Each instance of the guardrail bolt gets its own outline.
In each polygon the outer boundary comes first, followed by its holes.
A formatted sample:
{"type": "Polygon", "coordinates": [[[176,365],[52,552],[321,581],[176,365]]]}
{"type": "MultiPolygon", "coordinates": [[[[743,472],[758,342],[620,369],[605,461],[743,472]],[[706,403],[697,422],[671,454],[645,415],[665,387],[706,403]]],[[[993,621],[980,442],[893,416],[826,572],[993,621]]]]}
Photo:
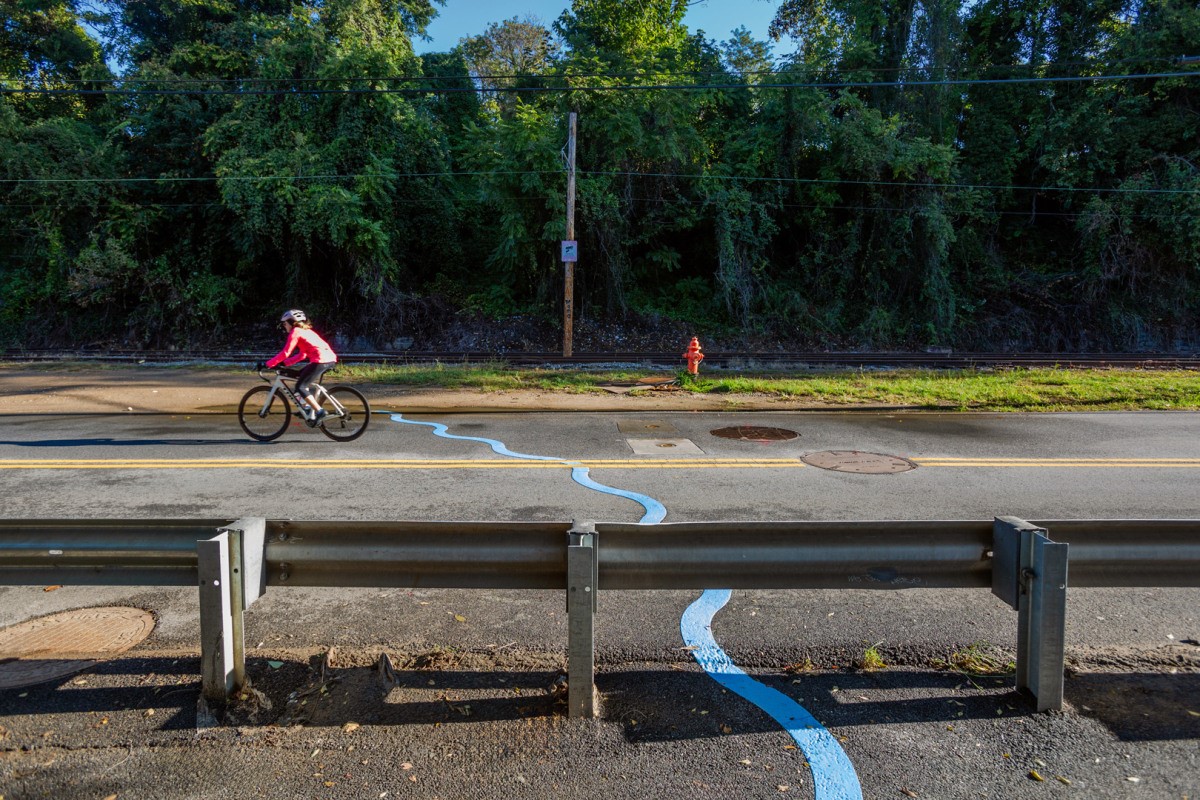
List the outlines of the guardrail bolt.
{"type": "Polygon", "coordinates": [[[290,564],[286,563],[280,563],[280,581],[287,581],[290,576],[290,564]]]}

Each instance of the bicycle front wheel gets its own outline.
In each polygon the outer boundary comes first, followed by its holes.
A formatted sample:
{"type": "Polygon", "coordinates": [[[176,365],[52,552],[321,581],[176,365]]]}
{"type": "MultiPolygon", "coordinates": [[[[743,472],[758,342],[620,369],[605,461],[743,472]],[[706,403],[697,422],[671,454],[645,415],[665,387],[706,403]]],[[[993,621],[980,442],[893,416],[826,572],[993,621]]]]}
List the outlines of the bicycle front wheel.
{"type": "Polygon", "coordinates": [[[334,386],[325,389],[335,402],[333,408],[327,408],[328,414],[322,422],[320,430],[329,438],[339,441],[351,441],[361,436],[367,428],[370,418],[370,407],[365,397],[356,389],[346,386],[334,386]]]}
{"type": "Polygon", "coordinates": [[[285,396],[277,393],[268,401],[269,386],[254,387],[244,395],[239,406],[238,417],[241,427],[250,437],[259,441],[272,441],[283,434],[291,420],[290,405],[285,396]]]}

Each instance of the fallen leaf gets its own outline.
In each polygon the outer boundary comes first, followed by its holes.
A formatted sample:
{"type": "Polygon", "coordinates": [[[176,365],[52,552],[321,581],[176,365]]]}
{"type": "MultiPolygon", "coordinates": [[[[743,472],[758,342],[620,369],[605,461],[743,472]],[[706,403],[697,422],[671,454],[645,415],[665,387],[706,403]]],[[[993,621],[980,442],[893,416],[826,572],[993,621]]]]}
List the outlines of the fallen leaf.
{"type": "Polygon", "coordinates": [[[325,781],[323,786],[330,787],[331,787],[335,785],[336,784],[332,781],[325,781]]]}
{"type": "Polygon", "coordinates": [[[730,725],[725,724],[721,724],[720,727],[721,732],[725,734],[731,734],[733,731],[730,725]]]}
{"type": "Polygon", "coordinates": [[[1055,779],[1066,785],[1071,785],[1072,781],[1062,776],[1055,775],[1055,779]]]}
{"type": "Polygon", "coordinates": [[[105,797],[104,800],[117,800],[118,796],[117,794],[112,794],[110,795],[105,797]]]}
{"type": "Polygon", "coordinates": [[[1187,712],[1188,714],[1193,716],[1200,717],[1200,712],[1194,711],[1189,709],[1187,712]]]}
{"type": "Polygon", "coordinates": [[[465,616],[457,613],[453,615],[455,621],[462,623],[466,622],[465,616]]]}
{"type": "Polygon", "coordinates": [[[407,779],[411,782],[417,782],[417,776],[413,775],[409,775],[407,779]]]}
{"type": "Polygon", "coordinates": [[[776,786],[776,787],[780,792],[784,792],[789,790],[790,786],[785,784],[781,784],[776,786]]]}
{"type": "Polygon", "coordinates": [[[1029,770],[1029,777],[1037,781],[1044,781],[1044,778],[1035,770],[1029,770]]]}
{"type": "Polygon", "coordinates": [[[793,744],[791,745],[784,745],[783,748],[785,750],[796,750],[797,746],[793,744]]]}
{"type": "Polygon", "coordinates": [[[145,718],[146,717],[151,717],[155,715],[155,709],[150,708],[152,709],[147,709],[144,713],[145,718]]]}
{"type": "Polygon", "coordinates": [[[919,796],[917,792],[901,787],[900,792],[909,797],[913,797],[914,798],[919,796]]]}
{"type": "Polygon", "coordinates": [[[44,588],[43,592],[50,592],[55,591],[63,587],[60,585],[51,585],[44,588]]]}
{"type": "Polygon", "coordinates": [[[345,733],[352,733],[360,727],[359,723],[354,722],[346,722],[342,727],[342,731],[345,733]]]}
{"type": "Polygon", "coordinates": [[[743,759],[738,762],[739,763],[748,766],[752,764],[752,763],[751,759],[746,758],[748,759],[743,759]]]}
{"type": "Polygon", "coordinates": [[[413,764],[409,762],[405,762],[400,765],[400,769],[403,771],[408,771],[413,769],[413,764]]]}
{"type": "Polygon", "coordinates": [[[1034,760],[1035,764],[1039,765],[1044,767],[1047,766],[1046,762],[1039,758],[1035,758],[1034,760]]]}
{"type": "Polygon", "coordinates": [[[1133,776],[1129,776],[1125,779],[1130,782],[1136,783],[1140,782],[1140,777],[1133,776]]]}

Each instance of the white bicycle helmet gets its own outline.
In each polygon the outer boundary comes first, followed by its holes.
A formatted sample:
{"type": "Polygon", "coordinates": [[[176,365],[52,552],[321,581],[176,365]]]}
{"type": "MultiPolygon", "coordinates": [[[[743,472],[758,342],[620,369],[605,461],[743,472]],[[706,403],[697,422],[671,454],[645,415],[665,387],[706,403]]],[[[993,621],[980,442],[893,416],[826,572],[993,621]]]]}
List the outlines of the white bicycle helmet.
{"type": "Polygon", "coordinates": [[[297,309],[291,309],[284,313],[280,320],[281,323],[289,321],[296,323],[307,321],[307,317],[304,311],[297,309]]]}

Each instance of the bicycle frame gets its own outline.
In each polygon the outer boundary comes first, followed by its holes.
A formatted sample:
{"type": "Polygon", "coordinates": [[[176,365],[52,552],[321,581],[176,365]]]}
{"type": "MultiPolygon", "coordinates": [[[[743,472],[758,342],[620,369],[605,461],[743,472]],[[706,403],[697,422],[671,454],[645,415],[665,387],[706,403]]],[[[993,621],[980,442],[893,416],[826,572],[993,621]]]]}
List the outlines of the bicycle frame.
{"type": "MultiPolygon", "coordinates": [[[[277,371],[273,380],[265,378],[260,371],[259,376],[266,382],[272,385],[259,412],[260,417],[265,416],[277,392],[281,391],[290,399],[302,416],[310,418],[300,410],[309,405],[295,393],[294,385],[296,379],[287,377],[277,371]]],[[[318,383],[311,383],[315,399],[320,403],[328,402],[333,406],[329,416],[342,416],[347,412],[342,405],[318,383]]]]}

